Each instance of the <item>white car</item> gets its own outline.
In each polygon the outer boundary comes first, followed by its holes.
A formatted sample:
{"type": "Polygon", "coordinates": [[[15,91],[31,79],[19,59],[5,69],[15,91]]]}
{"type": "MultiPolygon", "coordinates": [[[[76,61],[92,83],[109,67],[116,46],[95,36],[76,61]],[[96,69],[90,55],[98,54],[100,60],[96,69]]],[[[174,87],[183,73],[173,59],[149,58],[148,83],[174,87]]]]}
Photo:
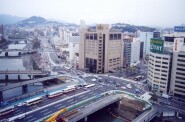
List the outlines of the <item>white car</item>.
{"type": "Polygon", "coordinates": [[[96,81],[96,79],[94,78],[92,79],[90,80],[92,81],[96,81]]]}
{"type": "Polygon", "coordinates": [[[120,87],[123,89],[126,89],[126,87],[124,86],[120,87]]]}
{"type": "Polygon", "coordinates": [[[25,105],[25,103],[18,103],[17,106],[20,106],[18,107],[25,105]]]}

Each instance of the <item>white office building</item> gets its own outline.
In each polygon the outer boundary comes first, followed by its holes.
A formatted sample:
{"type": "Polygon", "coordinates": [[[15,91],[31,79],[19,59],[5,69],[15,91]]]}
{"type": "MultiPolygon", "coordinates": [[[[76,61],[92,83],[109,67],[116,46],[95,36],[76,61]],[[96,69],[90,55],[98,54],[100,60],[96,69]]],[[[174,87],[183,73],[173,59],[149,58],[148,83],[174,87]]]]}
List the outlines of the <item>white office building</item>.
{"type": "Polygon", "coordinates": [[[144,60],[145,58],[147,61],[150,50],[150,41],[152,37],[153,39],[153,32],[140,32],[139,36],[139,40],[142,42],[144,42],[143,53],[144,60]]]}

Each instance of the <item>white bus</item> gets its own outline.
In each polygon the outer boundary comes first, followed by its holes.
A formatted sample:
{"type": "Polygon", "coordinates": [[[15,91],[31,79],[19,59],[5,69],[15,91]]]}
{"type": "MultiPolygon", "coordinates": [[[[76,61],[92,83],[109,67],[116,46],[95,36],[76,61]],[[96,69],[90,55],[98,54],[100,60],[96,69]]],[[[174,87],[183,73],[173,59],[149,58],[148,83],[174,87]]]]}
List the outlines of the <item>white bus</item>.
{"type": "Polygon", "coordinates": [[[59,91],[55,91],[47,94],[48,98],[52,98],[63,94],[63,91],[61,90],[57,90],[59,91]]]}
{"type": "Polygon", "coordinates": [[[89,88],[95,86],[95,84],[90,84],[86,86],[85,87],[85,88],[89,88]]]}
{"type": "Polygon", "coordinates": [[[41,96],[39,97],[38,97],[28,100],[24,102],[26,105],[26,106],[30,106],[31,105],[36,104],[42,101],[42,96],[41,96]]]}
{"type": "Polygon", "coordinates": [[[0,117],[8,114],[14,111],[14,106],[9,106],[11,107],[5,107],[7,108],[0,109],[0,117]]]}
{"type": "Polygon", "coordinates": [[[67,93],[75,90],[75,87],[73,86],[69,87],[68,87],[63,90],[64,93],[67,93]]]}

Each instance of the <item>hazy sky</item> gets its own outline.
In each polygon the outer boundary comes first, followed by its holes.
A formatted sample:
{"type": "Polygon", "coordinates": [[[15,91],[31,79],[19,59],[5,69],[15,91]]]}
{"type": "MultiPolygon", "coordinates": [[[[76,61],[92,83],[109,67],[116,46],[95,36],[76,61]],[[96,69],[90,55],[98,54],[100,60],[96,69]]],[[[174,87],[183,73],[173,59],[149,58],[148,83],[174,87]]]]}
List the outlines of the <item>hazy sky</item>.
{"type": "Polygon", "coordinates": [[[29,17],[34,15],[43,17],[49,19],[53,19],[62,20],[79,24],[81,19],[85,20],[87,24],[98,23],[107,23],[122,22],[132,24],[142,25],[157,26],[172,26],[176,25],[185,24],[185,0],[0,0],[0,14],[8,14],[23,17],[29,17]]]}

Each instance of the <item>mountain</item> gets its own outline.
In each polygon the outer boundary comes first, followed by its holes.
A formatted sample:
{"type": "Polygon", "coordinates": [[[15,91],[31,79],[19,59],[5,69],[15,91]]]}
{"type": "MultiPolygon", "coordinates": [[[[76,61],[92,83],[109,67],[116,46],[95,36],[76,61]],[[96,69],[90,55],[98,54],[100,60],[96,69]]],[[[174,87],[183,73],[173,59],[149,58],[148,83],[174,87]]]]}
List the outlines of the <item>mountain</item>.
{"type": "Polygon", "coordinates": [[[149,27],[143,26],[139,26],[133,25],[122,23],[114,23],[116,24],[112,24],[112,28],[115,29],[121,29],[123,33],[124,32],[136,32],[138,30],[146,32],[151,32],[157,29],[149,27]]]}
{"type": "Polygon", "coordinates": [[[24,17],[20,17],[9,15],[4,14],[0,14],[0,24],[14,24],[25,19],[24,17]]]}
{"type": "Polygon", "coordinates": [[[28,18],[17,23],[19,26],[32,26],[40,24],[43,24],[47,22],[47,20],[42,17],[37,16],[33,16],[29,18],[28,18]]]}

